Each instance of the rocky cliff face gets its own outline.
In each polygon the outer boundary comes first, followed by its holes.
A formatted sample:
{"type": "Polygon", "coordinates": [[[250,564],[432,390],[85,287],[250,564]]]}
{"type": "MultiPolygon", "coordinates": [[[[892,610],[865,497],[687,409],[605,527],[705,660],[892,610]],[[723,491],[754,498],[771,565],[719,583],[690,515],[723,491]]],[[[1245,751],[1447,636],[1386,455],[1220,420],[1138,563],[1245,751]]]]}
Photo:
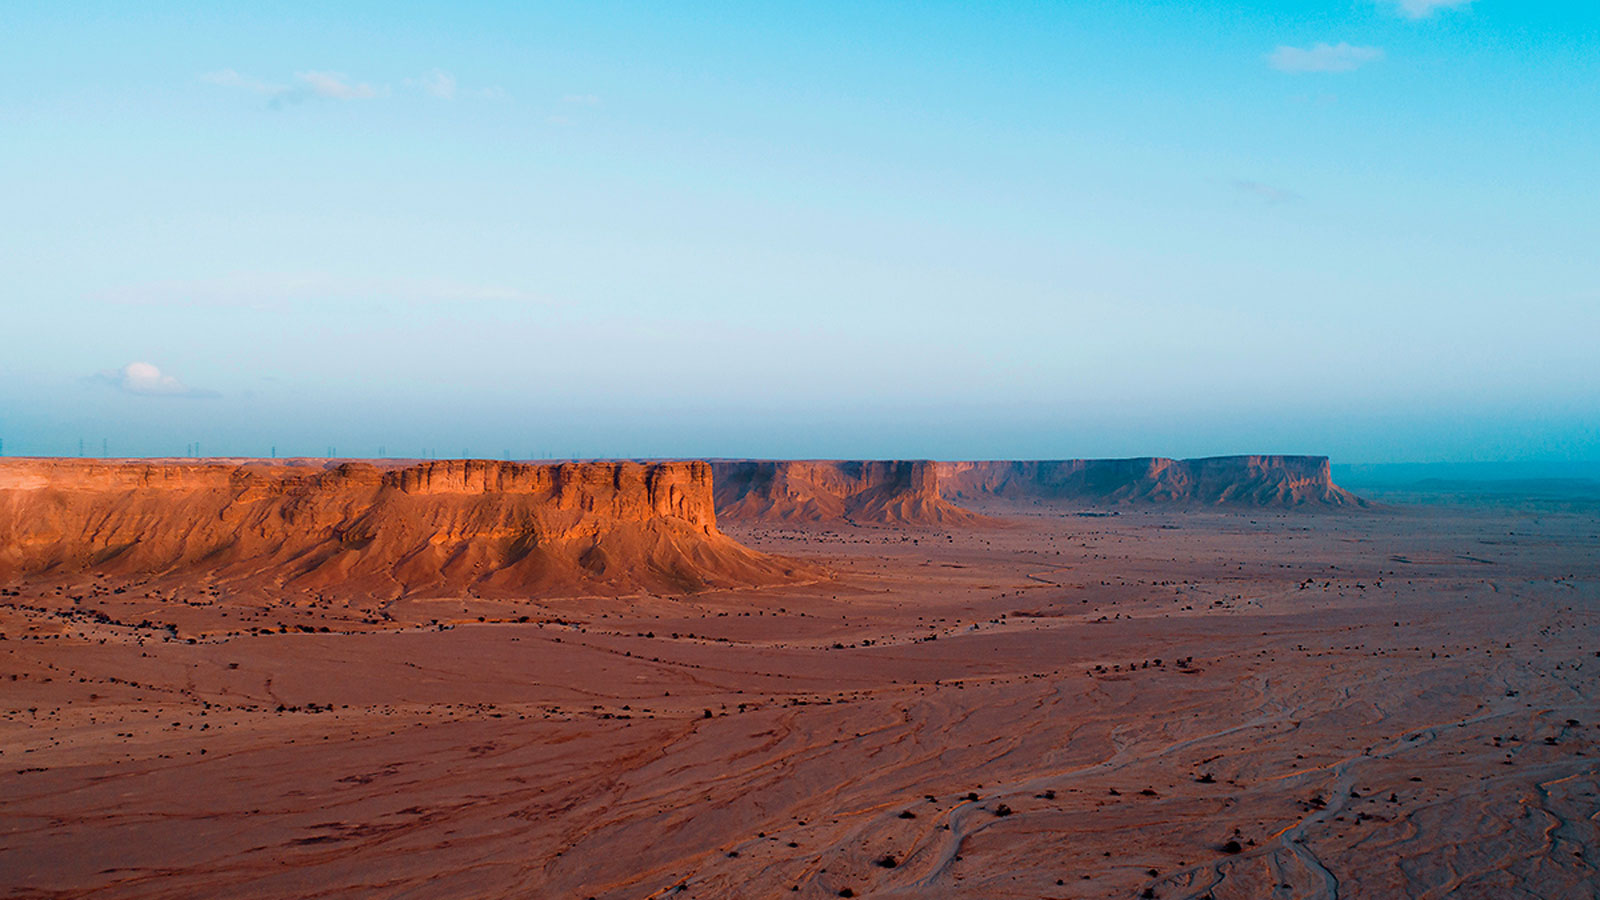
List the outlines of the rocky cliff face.
{"type": "Polygon", "coordinates": [[[830,522],[958,526],[982,524],[988,520],[954,503],[988,497],[1104,504],[1155,503],[1207,506],[1331,507],[1364,506],[1365,502],[1333,484],[1327,458],[1303,456],[1237,456],[1183,460],[1148,458],[1097,460],[935,462],[925,461],[789,461],[733,460],[712,462],[716,513],[726,520],[784,522],[830,522]]]}
{"type": "Polygon", "coordinates": [[[1365,506],[1366,502],[1333,484],[1328,458],[1312,456],[1235,456],[1181,460],[1153,458],[1094,460],[946,462],[937,464],[941,495],[955,500],[987,496],[1018,499],[1052,499],[1111,504],[1126,503],[1158,503],[1287,507],[1312,506],[1365,506]]]}
{"type": "Polygon", "coordinates": [[[750,551],[718,531],[712,498],[712,469],[704,462],[521,464],[468,460],[400,464],[240,461],[100,461],[0,459],[0,577],[90,571],[184,579],[211,579],[257,586],[333,587],[378,597],[474,594],[508,596],[648,590],[675,591],[778,582],[806,576],[805,566],[750,551]]]}
{"type": "Polygon", "coordinates": [[[860,524],[967,525],[982,519],[940,497],[936,464],[928,461],[815,461],[730,460],[712,462],[717,513],[726,519],[778,522],[848,522],[860,524]]]}

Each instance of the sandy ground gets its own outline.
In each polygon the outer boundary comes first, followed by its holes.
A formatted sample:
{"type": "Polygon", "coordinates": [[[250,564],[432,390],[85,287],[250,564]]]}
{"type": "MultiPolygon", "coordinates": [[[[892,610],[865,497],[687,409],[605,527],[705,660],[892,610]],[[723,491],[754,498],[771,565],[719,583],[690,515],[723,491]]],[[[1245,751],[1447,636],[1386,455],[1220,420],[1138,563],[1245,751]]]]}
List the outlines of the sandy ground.
{"type": "Polygon", "coordinates": [[[1547,508],[1452,503],[1333,514],[1126,511],[1098,517],[1045,506],[987,507],[1006,527],[950,532],[879,529],[749,529],[732,534],[758,549],[822,561],[839,576],[827,583],[755,591],[534,602],[417,600],[357,611],[329,592],[255,601],[113,581],[7,585],[0,612],[0,892],[9,897],[924,897],[1045,898],[1484,897],[1590,898],[1600,895],[1600,507],[1547,508]]]}

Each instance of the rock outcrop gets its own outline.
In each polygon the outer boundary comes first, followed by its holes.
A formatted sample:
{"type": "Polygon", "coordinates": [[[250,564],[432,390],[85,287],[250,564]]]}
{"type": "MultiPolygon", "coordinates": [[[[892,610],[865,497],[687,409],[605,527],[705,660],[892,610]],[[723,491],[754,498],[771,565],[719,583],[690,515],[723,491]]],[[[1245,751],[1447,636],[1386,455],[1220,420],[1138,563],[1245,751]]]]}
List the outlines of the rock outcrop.
{"type": "Polygon", "coordinates": [[[52,459],[0,459],[0,578],[92,572],[275,587],[332,588],[374,597],[475,595],[521,596],[692,590],[782,582],[814,575],[806,565],[748,550],[716,529],[711,467],[702,461],[523,464],[470,460],[397,464],[260,461],[95,461],[52,459]]]}
{"type": "Polygon", "coordinates": [[[1333,483],[1329,460],[1319,456],[1234,456],[1181,460],[1154,458],[1091,460],[945,462],[937,464],[940,493],[953,501],[983,497],[1060,500],[1099,504],[1161,503],[1212,506],[1226,505],[1272,507],[1329,506],[1366,506],[1366,502],[1333,483]]]}
{"type": "Polygon", "coordinates": [[[984,518],[954,505],[940,495],[936,464],[930,461],[720,460],[711,463],[715,484],[716,512],[725,519],[793,523],[844,522],[859,524],[901,524],[923,526],[961,526],[979,523],[984,518]]]}

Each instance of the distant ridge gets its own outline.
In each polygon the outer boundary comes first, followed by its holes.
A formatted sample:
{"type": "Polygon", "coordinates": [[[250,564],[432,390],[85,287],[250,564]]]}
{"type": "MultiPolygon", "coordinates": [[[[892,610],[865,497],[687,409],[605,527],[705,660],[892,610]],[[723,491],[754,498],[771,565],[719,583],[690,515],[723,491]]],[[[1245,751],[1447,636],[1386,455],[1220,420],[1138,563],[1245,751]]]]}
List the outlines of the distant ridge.
{"type": "Polygon", "coordinates": [[[807,523],[895,524],[962,528],[995,522],[956,504],[983,498],[1046,500],[1097,505],[1144,504],[1233,507],[1319,508],[1364,507],[1367,502],[1334,484],[1328,458],[1319,456],[1252,455],[1179,460],[1159,458],[1036,461],[816,460],[712,460],[716,513],[726,520],[807,523]]]}
{"type": "Polygon", "coordinates": [[[1316,456],[1245,455],[1178,460],[1159,457],[1095,460],[940,462],[938,468],[940,491],[948,499],[963,499],[983,496],[1064,500],[1104,504],[1160,503],[1208,506],[1301,507],[1365,507],[1367,502],[1334,484],[1328,457],[1316,456]]]}

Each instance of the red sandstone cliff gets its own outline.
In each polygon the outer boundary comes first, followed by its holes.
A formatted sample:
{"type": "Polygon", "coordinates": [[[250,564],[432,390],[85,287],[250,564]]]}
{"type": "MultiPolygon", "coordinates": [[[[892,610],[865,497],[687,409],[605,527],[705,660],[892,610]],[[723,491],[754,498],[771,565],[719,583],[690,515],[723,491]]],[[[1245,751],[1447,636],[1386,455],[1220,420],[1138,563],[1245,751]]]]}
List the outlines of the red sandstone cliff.
{"type": "Polygon", "coordinates": [[[0,459],[0,577],[89,571],[183,579],[215,579],[259,586],[333,587],[377,597],[475,594],[505,596],[647,590],[680,591],[791,580],[807,571],[803,565],[751,551],[717,531],[710,466],[702,462],[517,464],[463,459],[381,467],[371,463],[132,461],[108,462],[54,459],[0,459]]]}
{"type": "Polygon", "coordinates": [[[1202,505],[1231,505],[1288,507],[1313,506],[1366,506],[1366,502],[1333,483],[1328,458],[1313,456],[1236,456],[1181,460],[1150,458],[1091,460],[938,462],[939,489],[946,498],[959,499],[986,496],[1019,499],[1052,499],[1111,504],[1148,502],[1202,505]]]}
{"type": "Polygon", "coordinates": [[[712,462],[717,514],[729,520],[755,520],[796,523],[841,521],[862,524],[899,524],[953,526],[975,524],[983,519],[941,498],[935,464],[929,461],[821,461],[729,460],[712,462]]]}

